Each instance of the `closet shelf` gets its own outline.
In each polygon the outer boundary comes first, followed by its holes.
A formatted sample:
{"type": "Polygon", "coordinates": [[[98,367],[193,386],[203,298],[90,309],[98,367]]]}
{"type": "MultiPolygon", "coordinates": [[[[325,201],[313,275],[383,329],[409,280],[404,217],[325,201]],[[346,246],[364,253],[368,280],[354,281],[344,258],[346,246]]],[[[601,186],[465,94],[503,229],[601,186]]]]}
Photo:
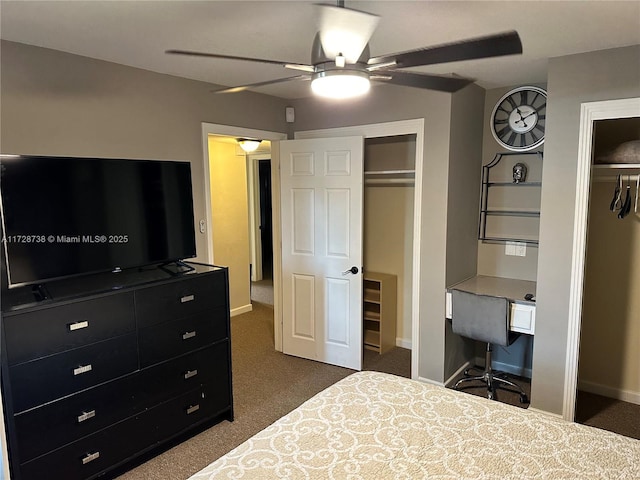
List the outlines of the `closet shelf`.
{"type": "Polygon", "coordinates": [[[539,244],[538,240],[534,239],[515,238],[495,237],[489,237],[491,236],[481,239],[486,243],[498,243],[502,244],[503,243],[510,242],[525,243],[529,245],[533,245],[537,246],[539,244]]]}
{"type": "Polygon", "coordinates": [[[592,166],[596,170],[616,170],[623,169],[621,170],[629,169],[633,169],[640,170],[640,163],[626,163],[622,164],[596,164],[592,166]]]}
{"type": "Polygon", "coordinates": [[[489,182],[485,185],[491,186],[510,187],[539,187],[543,184],[540,182],[522,182],[518,183],[510,182],[489,182]]]}

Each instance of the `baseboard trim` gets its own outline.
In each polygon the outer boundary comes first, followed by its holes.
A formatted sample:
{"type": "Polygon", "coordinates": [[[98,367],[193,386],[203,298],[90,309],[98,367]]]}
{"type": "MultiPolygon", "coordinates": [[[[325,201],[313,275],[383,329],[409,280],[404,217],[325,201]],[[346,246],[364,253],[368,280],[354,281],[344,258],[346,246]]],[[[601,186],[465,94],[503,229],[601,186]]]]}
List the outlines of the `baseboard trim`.
{"type": "MultiPolygon", "coordinates": [[[[521,376],[528,378],[532,378],[532,370],[528,368],[523,369],[522,367],[515,365],[507,364],[502,362],[498,362],[494,360],[492,363],[492,369],[504,372],[512,375],[521,376]]],[[[485,361],[484,358],[476,357],[475,361],[477,365],[484,365],[485,361]]]]}
{"type": "Polygon", "coordinates": [[[230,316],[232,317],[245,313],[251,312],[253,308],[251,304],[250,304],[239,307],[230,310],[230,316]]]}
{"type": "Polygon", "coordinates": [[[411,339],[396,338],[396,346],[407,349],[411,350],[412,348],[412,343],[411,339]]]}
{"type": "Polygon", "coordinates": [[[578,381],[578,389],[586,392],[604,396],[635,404],[640,405],[640,393],[599,384],[593,382],[583,381],[578,381]]]}
{"type": "Polygon", "coordinates": [[[450,386],[453,382],[453,380],[465,370],[468,368],[473,367],[473,363],[470,361],[468,361],[462,365],[458,370],[445,381],[444,385],[446,386],[450,386]]]}

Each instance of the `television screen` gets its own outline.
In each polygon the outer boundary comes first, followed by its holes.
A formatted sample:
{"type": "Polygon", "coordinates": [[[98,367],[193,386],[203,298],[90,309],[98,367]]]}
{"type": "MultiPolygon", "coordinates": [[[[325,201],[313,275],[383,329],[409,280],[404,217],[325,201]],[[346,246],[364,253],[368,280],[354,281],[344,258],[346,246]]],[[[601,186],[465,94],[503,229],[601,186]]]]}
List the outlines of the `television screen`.
{"type": "Polygon", "coordinates": [[[57,278],[81,274],[127,268],[191,258],[196,254],[190,162],[112,159],[1,155],[0,160],[0,185],[5,257],[9,286],[39,283],[57,278]]]}

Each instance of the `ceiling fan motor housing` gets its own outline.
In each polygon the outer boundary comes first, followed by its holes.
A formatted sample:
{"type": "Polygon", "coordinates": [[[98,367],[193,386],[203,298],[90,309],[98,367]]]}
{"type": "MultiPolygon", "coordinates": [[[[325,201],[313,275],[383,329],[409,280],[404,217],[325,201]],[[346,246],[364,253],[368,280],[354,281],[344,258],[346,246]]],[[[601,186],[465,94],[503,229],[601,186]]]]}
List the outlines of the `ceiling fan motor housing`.
{"type": "MultiPolygon", "coordinates": [[[[314,39],[311,52],[311,63],[313,66],[317,66],[321,64],[333,63],[335,67],[335,58],[328,58],[322,46],[320,39],[320,34],[319,32],[315,35],[314,39]]],[[[357,64],[362,64],[366,66],[369,59],[370,55],[369,45],[367,44],[364,48],[358,59],[357,64]]]]}

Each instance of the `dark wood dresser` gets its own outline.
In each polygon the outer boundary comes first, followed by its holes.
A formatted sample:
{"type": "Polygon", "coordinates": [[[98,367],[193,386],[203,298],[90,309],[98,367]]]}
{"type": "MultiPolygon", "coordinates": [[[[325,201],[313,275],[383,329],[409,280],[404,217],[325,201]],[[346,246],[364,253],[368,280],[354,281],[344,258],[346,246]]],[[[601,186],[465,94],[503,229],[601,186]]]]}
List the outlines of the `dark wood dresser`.
{"type": "Polygon", "coordinates": [[[192,270],[187,272],[181,267],[149,267],[112,274],[102,274],[54,282],[47,285],[48,299],[35,302],[30,286],[2,293],[2,389],[12,480],[109,478],[144,457],[223,419],[233,420],[228,284],[227,268],[191,263],[192,270]]]}

